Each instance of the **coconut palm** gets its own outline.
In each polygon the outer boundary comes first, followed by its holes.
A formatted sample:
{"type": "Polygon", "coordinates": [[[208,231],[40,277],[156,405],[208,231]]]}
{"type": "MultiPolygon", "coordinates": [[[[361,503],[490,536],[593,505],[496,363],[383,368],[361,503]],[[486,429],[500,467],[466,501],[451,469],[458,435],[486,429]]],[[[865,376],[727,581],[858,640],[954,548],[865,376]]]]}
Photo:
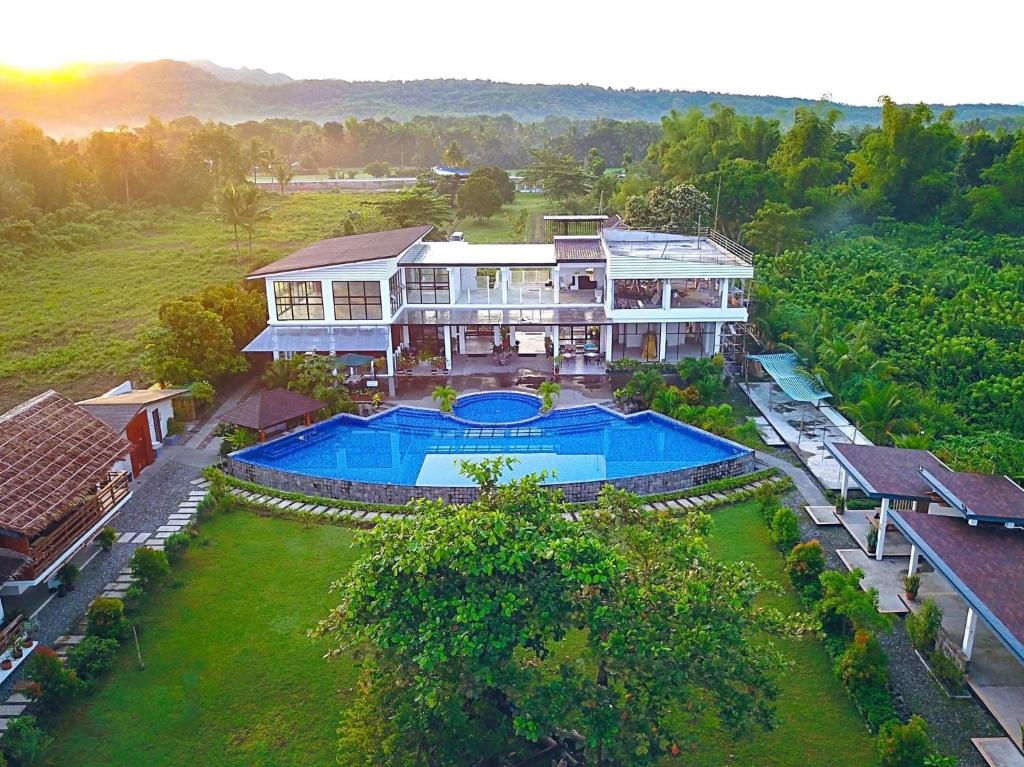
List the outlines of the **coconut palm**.
{"type": "Polygon", "coordinates": [[[242,187],[242,200],[243,206],[242,217],[242,224],[248,233],[248,247],[250,260],[253,254],[253,241],[254,231],[257,223],[269,218],[269,208],[263,205],[263,193],[253,184],[246,183],[242,187]]]}
{"type": "Polygon", "coordinates": [[[257,172],[267,166],[271,158],[271,154],[269,149],[259,137],[252,137],[247,152],[247,158],[251,169],[253,173],[253,184],[257,183],[257,172]]]}
{"type": "Polygon", "coordinates": [[[435,387],[432,394],[432,400],[439,402],[439,408],[442,413],[449,413],[453,412],[453,407],[457,399],[458,395],[455,389],[446,385],[435,387]]]}
{"type": "Polygon", "coordinates": [[[561,387],[558,383],[551,381],[543,381],[538,388],[538,392],[542,399],[542,409],[549,412],[553,407],[555,398],[560,397],[561,387]]]}
{"type": "Polygon", "coordinates": [[[274,168],[274,177],[280,187],[281,194],[284,195],[287,184],[293,180],[294,175],[289,164],[285,161],[279,161],[274,168]]]}
{"type": "Polygon", "coordinates": [[[679,387],[673,386],[672,385],[659,389],[651,401],[651,409],[661,414],[670,415],[681,405],[688,404],[686,398],[679,387]]]}
{"type": "Polygon", "coordinates": [[[221,222],[233,226],[237,257],[241,261],[241,255],[239,233],[239,227],[245,225],[246,205],[246,195],[244,190],[239,186],[233,183],[229,183],[218,194],[215,202],[218,218],[221,222]]]}
{"type": "Polygon", "coordinates": [[[884,443],[894,431],[904,433],[914,430],[913,424],[897,415],[903,404],[900,387],[896,383],[872,380],[867,383],[861,397],[860,401],[844,406],[843,411],[853,419],[861,431],[873,442],[877,444],[884,443]]]}

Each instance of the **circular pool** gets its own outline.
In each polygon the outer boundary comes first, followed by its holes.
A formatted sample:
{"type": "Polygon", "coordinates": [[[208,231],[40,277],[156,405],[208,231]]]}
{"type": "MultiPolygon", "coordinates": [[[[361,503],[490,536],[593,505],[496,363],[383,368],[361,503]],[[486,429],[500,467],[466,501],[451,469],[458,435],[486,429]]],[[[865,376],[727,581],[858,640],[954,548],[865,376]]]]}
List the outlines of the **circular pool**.
{"type": "Polygon", "coordinates": [[[512,424],[533,418],[539,414],[542,402],[537,396],[524,393],[503,391],[505,392],[489,392],[467,395],[459,398],[454,406],[454,416],[461,420],[475,424],[498,425],[512,424]]]}

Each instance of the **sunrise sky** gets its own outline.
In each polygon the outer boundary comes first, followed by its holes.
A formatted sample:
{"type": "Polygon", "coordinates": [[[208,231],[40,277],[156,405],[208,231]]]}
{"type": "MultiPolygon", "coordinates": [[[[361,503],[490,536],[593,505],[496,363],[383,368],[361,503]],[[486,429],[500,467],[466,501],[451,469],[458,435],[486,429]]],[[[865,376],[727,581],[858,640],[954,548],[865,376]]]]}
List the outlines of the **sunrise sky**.
{"type": "Polygon", "coordinates": [[[228,67],[258,67],[300,78],[338,78],[354,80],[419,79],[437,77],[481,78],[513,82],[586,83],[614,87],[684,89],[818,98],[823,95],[846,103],[873,104],[882,93],[904,102],[1024,102],[1020,61],[1024,3],[977,0],[970,3],[865,0],[854,4],[804,1],[690,3],[652,0],[567,2],[520,0],[514,3],[452,2],[229,2],[181,0],[172,3],[113,0],[31,2],[5,2],[1,12],[6,30],[0,63],[26,68],[51,68],[70,62],[210,59],[228,67]]]}

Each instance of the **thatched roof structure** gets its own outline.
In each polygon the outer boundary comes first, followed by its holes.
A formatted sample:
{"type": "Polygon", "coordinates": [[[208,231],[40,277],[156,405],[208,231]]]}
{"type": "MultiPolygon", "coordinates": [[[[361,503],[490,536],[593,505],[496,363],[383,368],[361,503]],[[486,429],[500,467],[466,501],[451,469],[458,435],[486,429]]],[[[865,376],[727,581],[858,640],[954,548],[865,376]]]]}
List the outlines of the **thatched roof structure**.
{"type": "Polygon", "coordinates": [[[220,417],[220,421],[257,430],[264,430],[276,425],[314,413],[326,406],[324,402],[285,389],[277,388],[256,393],[246,399],[233,409],[220,417]]]}

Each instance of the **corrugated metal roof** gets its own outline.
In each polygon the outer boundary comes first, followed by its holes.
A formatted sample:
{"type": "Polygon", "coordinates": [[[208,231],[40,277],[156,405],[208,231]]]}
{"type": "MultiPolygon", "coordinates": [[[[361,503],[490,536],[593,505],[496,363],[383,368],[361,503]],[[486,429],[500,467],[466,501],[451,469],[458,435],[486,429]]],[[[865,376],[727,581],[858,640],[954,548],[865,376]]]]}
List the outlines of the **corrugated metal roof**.
{"type": "Polygon", "coordinates": [[[801,402],[812,402],[817,403],[824,399],[831,397],[831,393],[824,389],[815,379],[799,370],[800,364],[795,354],[789,353],[773,354],[749,355],[748,359],[752,359],[760,362],[768,374],[783,390],[791,399],[801,402]]]}
{"type": "Polygon", "coordinates": [[[559,263],[568,262],[605,262],[605,253],[600,237],[569,237],[555,237],[554,244],[556,259],[559,263]]]}

